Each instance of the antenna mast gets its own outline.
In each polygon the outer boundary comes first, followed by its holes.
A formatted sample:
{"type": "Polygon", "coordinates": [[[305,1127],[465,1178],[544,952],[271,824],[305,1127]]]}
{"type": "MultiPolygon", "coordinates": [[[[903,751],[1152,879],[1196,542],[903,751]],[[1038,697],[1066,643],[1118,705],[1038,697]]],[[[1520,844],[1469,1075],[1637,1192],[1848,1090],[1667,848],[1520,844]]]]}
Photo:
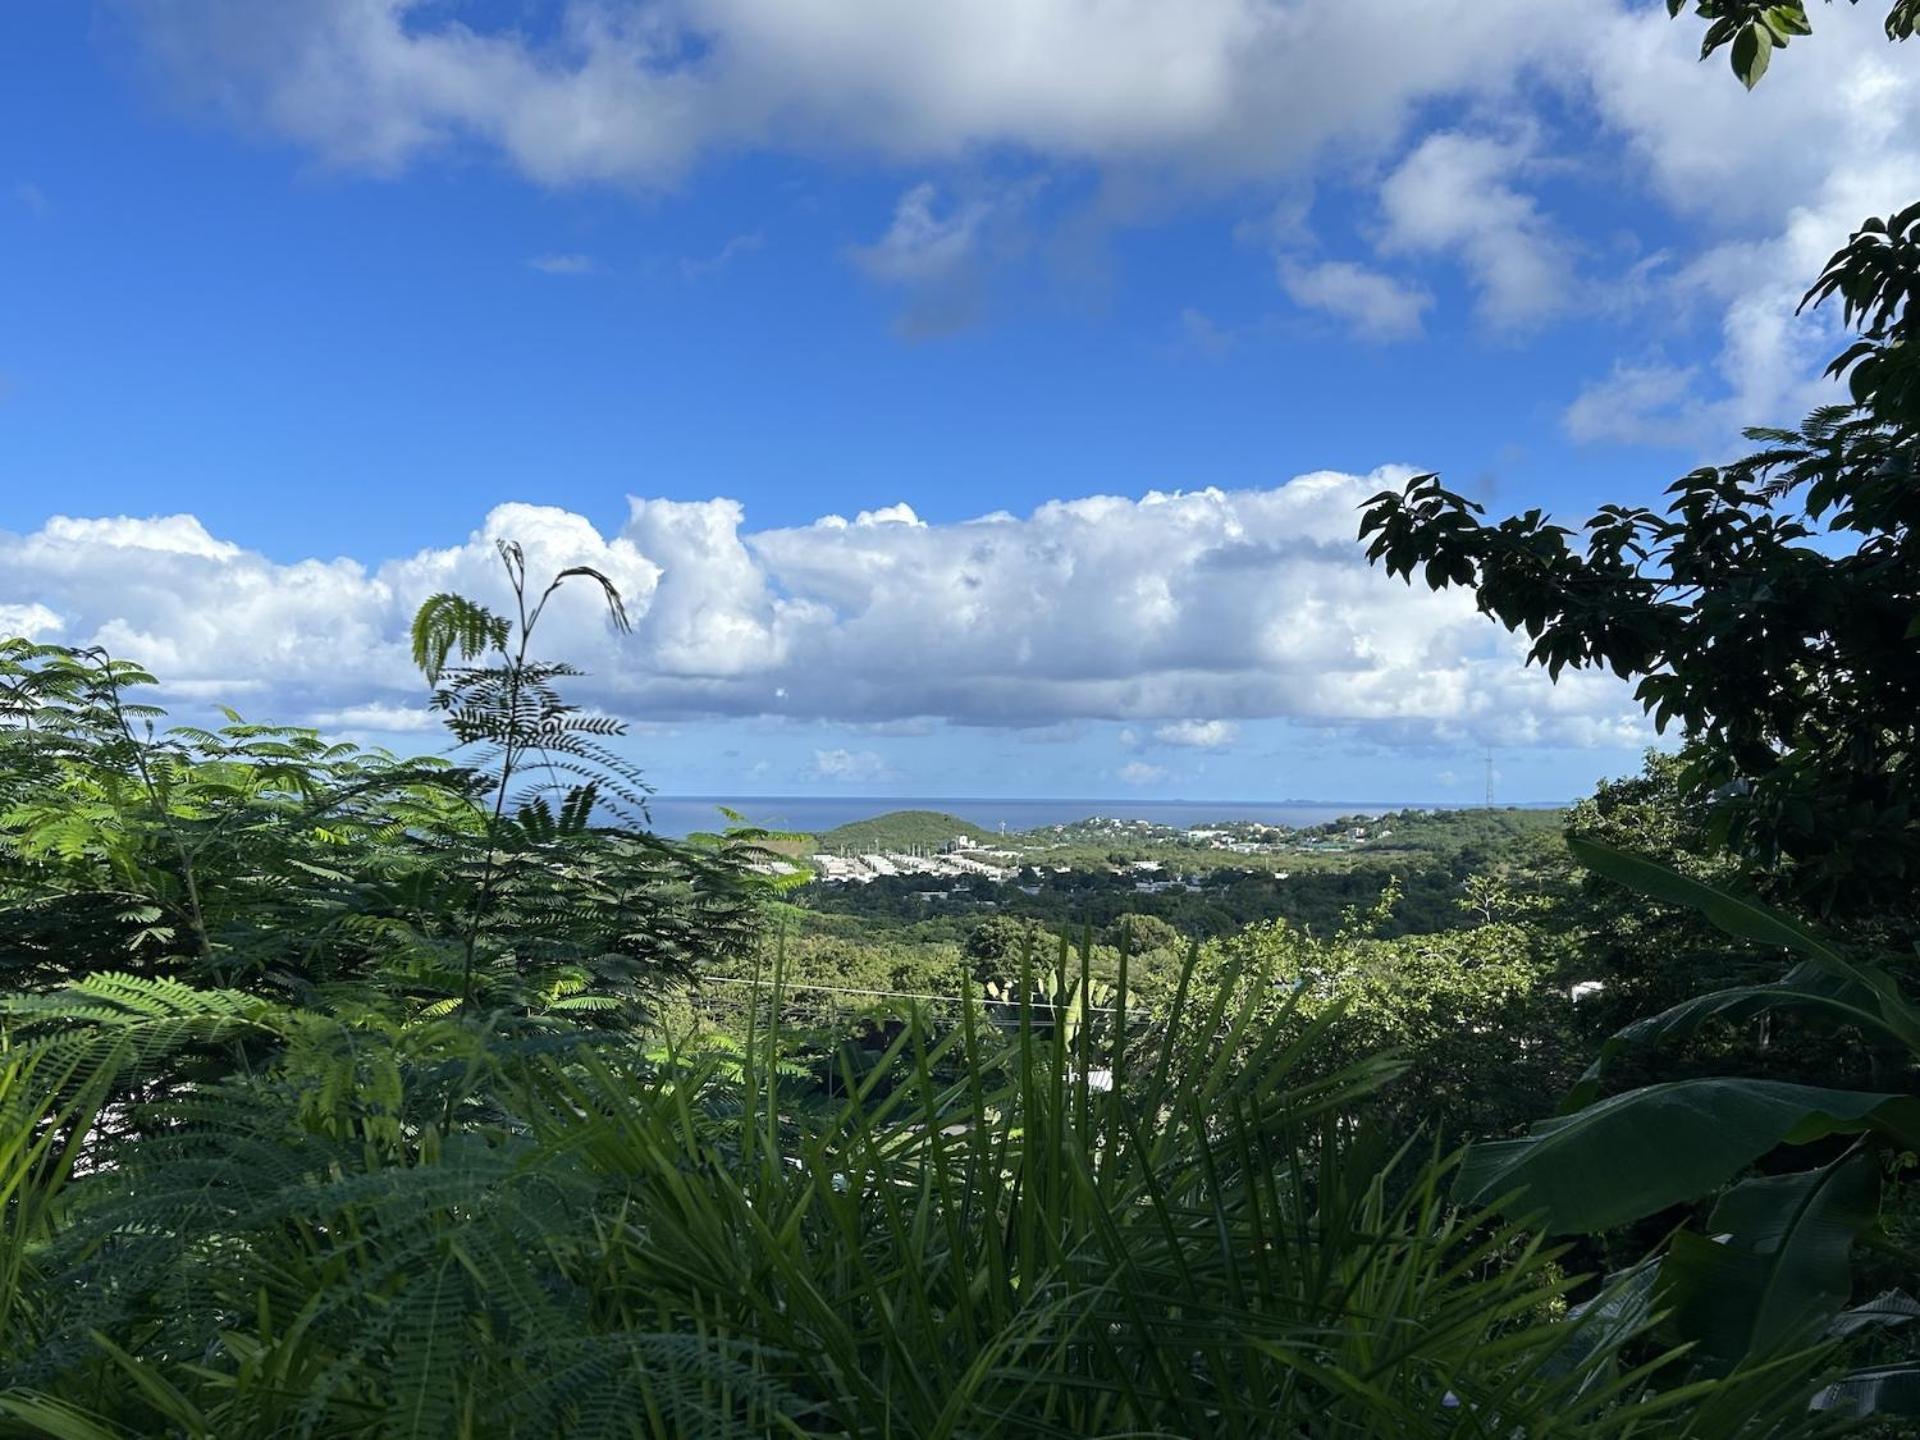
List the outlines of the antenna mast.
{"type": "Polygon", "coordinates": [[[1491,809],[1494,805],[1494,783],[1495,777],[1494,770],[1493,751],[1490,745],[1485,752],[1485,807],[1491,809]]]}

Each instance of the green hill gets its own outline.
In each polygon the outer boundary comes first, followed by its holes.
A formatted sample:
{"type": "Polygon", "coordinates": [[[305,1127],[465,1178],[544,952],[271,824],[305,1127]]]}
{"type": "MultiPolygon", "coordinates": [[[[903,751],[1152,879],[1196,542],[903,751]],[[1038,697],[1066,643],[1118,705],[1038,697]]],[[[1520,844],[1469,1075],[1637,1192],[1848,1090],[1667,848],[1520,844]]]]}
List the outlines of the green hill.
{"type": "Polygon", "coordinates": [[[818,851],[866,853],[903,850],[913,847],[937,847],[962,834],[985,844],[997,838],[988,830],[947,813],[921,810],[902,810],[839,826],[819,835],[816,842],[818,851]]]}

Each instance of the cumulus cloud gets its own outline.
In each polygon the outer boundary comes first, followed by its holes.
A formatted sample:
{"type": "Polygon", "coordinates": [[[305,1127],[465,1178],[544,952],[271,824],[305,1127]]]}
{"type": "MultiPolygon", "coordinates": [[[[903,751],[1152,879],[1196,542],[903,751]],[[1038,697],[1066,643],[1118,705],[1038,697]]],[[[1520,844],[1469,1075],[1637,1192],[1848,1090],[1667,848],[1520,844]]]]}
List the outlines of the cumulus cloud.
{"type": "Polygon", "coordinates": [[[449,588],[499,603],[503,590],[493,542],[517,538],[535,575],[583,563],[608,573],[624,594],[635,632],[614,634],[596,593],[563,593],[544,624],[539,648],[592,670],[581,697],[633,720],[752,714],[878,726],[932,716],[963,725],[1038,727],[1104,719],[1139,725],[1160,744],[1226,744],[1236,722],[1273,716],[1416,742],[1484,737],[1505,743],[1623,744],[1643,738],[1637,711],[1617,681],[1584,674],[1553,685],[1521,664],[1521,646],[1488,625],[1466,594],[1409,589],[1367,565],[1354,538],[1356,506],[1409,472],[1392,468],[1363,476],[1319,472],[1271,489],[1087,497],[959,523],[928,524],[903,505],[786,528],[749,530],[738,502],[635,499],[617,535],[552,506],[501,505],[464,542],[364,566],[346,559],[278,563],[213,537],[193,518],[54,520],[30,535],[0,535],[0,603],[57,627],[64,642],[102,645],[148,664],[181,694],[208,699],[255,690],[248,708],[281,716],[370,716],[421,702],[405,639],[410,613],[427,594],[449,588]]]}
{"type": "Polygon", "coordinates": [[[1166,778],[1167,772],[1163,767],[1136,761],[1124,765],[1117,773],[1118,778],[1124,783],[1130,786],[1147,786],[1158,782],[1166,778]]]}
{"type": "Polygon", "coordinates": [[[1531,0],[1345,0],[1339,5],[1276,0],[983,0],[963,6],[903,6],[889,0],[571,0],[489,25],[469,11],[418,0],[304,0],[266,8],[248,0],[197,0],[168,7],[121,5],[146,54],[183,94],[223,109],[235,122],[296,140],[333,164],[389,174],[453,146],[482,145],[539,182],[667,183],[707,151],[755,145],[805,152],[846,149],[922,161],[1000,145],[1075,160],[1172,166],[1230,176],[1282,172],[1340,142],[1390,140],[1427,99],[1500,84],[1527,60],[1563,43],[1566,26],[1531,0]]]}
{"type": "Polygon", "coordinates": [[[1280,281],[1287,294],[1299,305],[1322,312],[1344,323],[1354,337],[1371,341],[1394,341],[1418,336],[1422,327],[1422,314],[1433,304],[1430,293],[1353,261],[1331,260],[1306,265],[1284,257],[1279,264],[1280,281]]]}
{"type": "Polygon", "coordinates": [[[1920,57],[1912,48],[1889,45],[1870,7],[1822,7],[1815,39],[1792,46],[1752,97],[1727,80],[1722,64],[1699,65],[1691,27],[1669,25],[1653,10],[1618,9],[1595,30],[1586,77],[1600,123],[1624,142],[1649,186],[1674,213],[1695,225],[1694,253],[1656,294],[1664,304],[1718,315],[1719,345],[1712,362],[1686,373],[1682,395],[1628,366],[1597,382],[1568,415],[1569,426],[1591,430],[1604,403],[1624,417],[1609,438],[1673,443],[1682,435],[1725,446],[1745,425],[1790,423],[1835,392],[1816,377],[1838,341],[1834,316],[1826,312],[1795,313],[1803,291],[1860,220],[1901,207],[1920,193],[1920,57]]]}
{"type": "Polygon", "coordinates": [[[63,627],[62,617],[43,604],[0,603],[0,637],[19,637],[34,641],[56,640],[63,627]]]}
{"type": "Polygon", "coordinates": [[[1238,738],[1238,727],[1230,722],[1219,720],[1182,720],[1157,727],[1153,737],[1162,744],[1203,749],[1220,749],[1232,745],[1238,738]]]}
{"type": "MultiPolygon", "coordinates": [[[[987,0],[932,8],[877,0],[560,0],[493,14],[421,0],[195,0],[163,7],[119,2],[139,51],[178,94],[221,111],[244,130],[287,138],[333,166],[390,175],[444,154],[488,153],[539,184],[669,185],[707,155],[757,149],[804,155],[876,157],[931,176],[901,197],[890,226],[859,254],[874,275],[906,289],[902,328],[919,335],[966,324],[979,312],[978,252],[993,225],[993,170],[1014,156],[1025,174],[1090,166],[1159,213],[1181,194],[1246,183],[1299,191],[1327,173],[1377,193],[1379,253],[1459,265],[1489,326],[1519,332],[1559,315],[1606,310],[1622,285],[1592,261],[1606,238],[1556,218],[1540,194],[1550,176],[1583,168],[1654,197],[1687,226],[1697,262],[1644,289],[1665,314],[1692,305],[1720,329],[1714,360],[1692,376],[1701,433],[1786,418],[1809,397],[1830,334],[1825,319],[1792,316],[1800,290],[1854,222],[1920,194],[1920,51],[1888,45],[1870,6],[1822,6],[1816,39],[1793,47],[1754,96],[1697,56],[1699,26],[1639,0],[1593,0],[1576,25],[1541,0],[1052,0],[987,0]],[[972,175],[978,195],[956,194],[952,173],[972,175]],[[1450,128],[1422,135],[1418,122],[1439,112],[1450,128]]],[[[1411,337],[1422,320],[1421,290],[1351,255],[1281,272],[1294,302],[1344,321],[1361,340],[1411,337]]],[[[1623,377],[1597,375],[1603,394],[1570,423],[1593,430],[1597,406],[1629,399],[1623,377]]],[[[1602,428],[1667,442],[1670,416],[1602,428]]]]}
{"type": "Polygon", "coordinates": [[[1638,365],[1618,364],[1606,378],[1588,383],[1563,414],[1567,434],[1576,440],[1700,448],[1720,438],[1725,426],[1696,392],[1700,367],[1653,363],[1638,365]]]}
{"type": "Polygon", "coordinates": [[[883,783],[897,780],[900,776],[883,757],[872,751],[853,751],[843,748],[815,750],[806,778],[840,784],[883,783]]]}
{"type": "Polygon", "coordinates": [[[312,717],[314,724],[323,728],[386,734],[436,733],[442,730],[445,718],[425,707],[374,702],[333,710],[320,711],[312,717]]]}
{"type": "Polygon", "coordinates": [[[1380,186],[1380,201],[1386,227],[1380,246],[1389,253],[1445,254],[1456,258],[1476,286],[1480,316],[1497,329],[1532,327],[1568,307],[1573,297],[1572,252],[1533,198],[1512,183],[1532,159],[1524,142],[1444,130],[1426,137],[1380,186]]]}

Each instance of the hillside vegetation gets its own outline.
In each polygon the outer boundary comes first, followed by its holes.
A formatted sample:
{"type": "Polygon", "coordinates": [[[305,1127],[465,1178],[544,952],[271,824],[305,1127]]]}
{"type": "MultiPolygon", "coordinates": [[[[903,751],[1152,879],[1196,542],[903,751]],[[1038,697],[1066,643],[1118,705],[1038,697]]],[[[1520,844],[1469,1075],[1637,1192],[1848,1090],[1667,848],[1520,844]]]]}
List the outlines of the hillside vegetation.
{"type": "MultiPolygon", "coordinates": [[[[518,547],[500,545],[509,611],[444,592],[414,618],[412,660],[452,743],[447,757],[405,758],[273,723],[172,724],[135,656],[0,640],[0,1433],[62,1440],[728,1436],[831,1440],[1191,1437],[1226,1440],[1754,1440],[1915,1433],[1920,1402],[1920,522],[1920,206],[1865,221],[1809,293],[1856,332],[1833,366],[1849,397],[1670,487],[1665,511],[1607,505],[1577,532],[1536,511],[1495,522],[1429,474],[1374,498],[1357,522],[1376,562],[1406,580],[1464,588],[1549,671],[1607,666],[1676,741],[1559,818],[1396,816],[1395,850],[1327,856],[1314,917],[1155,910],[1116,865],[1033,913],[987,905],[903,925],[876,947],[872,917],[825,911],[748,827],[681,844],[651,834],[619,721],[568,700],[574,669],[542,654],[541,615],[560,588],[586,591],[615,632],[630,625],[616,586],[591,568],[531,577],[518,547]]],[[[1809,23],[1803,5],[1675,0],[1750,86],[1809,23]]],[[[939,843],[967,826],[911,812],[841,841],[859,848],[939,843]]],[[[1283,894],[1271,869],[1220,888],[1283,894]]],[[[1900,0],[1888,33],[1911,33],[1920,5],[1900,0]]]]}
{"type": "Polygon", "coordinates": [[[962,836],[982,845],[995,841],[998,837],[982,827],[944,812],[921,810],[900,810],[839,826],[816,836],[815,849],[832,853],[868,853],[936,849],[962,836]]]}

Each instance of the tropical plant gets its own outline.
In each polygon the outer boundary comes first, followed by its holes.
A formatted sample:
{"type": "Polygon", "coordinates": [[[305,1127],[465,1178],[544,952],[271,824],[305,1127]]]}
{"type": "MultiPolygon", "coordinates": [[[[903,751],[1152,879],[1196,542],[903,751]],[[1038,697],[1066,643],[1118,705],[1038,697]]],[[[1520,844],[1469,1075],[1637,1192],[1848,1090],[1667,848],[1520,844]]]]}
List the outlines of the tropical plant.
{"type": "Polygon", "coordinates": [[[1018,934],[1012,985],[977,994],[957,944],[885,964],[948,964],[951,1000],[790,1032],[785,953],[757,979],[776,888],[756,831],[673,845],[645,832],[645,785],[612,744],[619,727],[562,699],[568,669],[534,657],[537,623],[562,584],[597,585],[616,627],[623,613],[605,577],[577,571],[536,590],[511,546],[502,548],[513,614],[443,595],[422,607],[415,652],[458,742],[451,758],[412,763],[274,726],[160,729],[161,712],[128,698],[152,677],[101,654],[11,645],[0,658],[0,932],[26,941],[0,1016],[0,1432],[69,1437],[730,1435],[1780,1436],[1812,1433],[1827,1344],[1705,1377],[1660,1342],[1632,1278],[1570,1308],[1577,1276],[1519,1225],[1449,1199],[1451,1165],[1389,1126],[1380,1087],[1410,1062],[1431,1103],[1467,1045],[1485,1051],[1541,971],[1488,888],[1468,895],[1481,924],[1424,951],[1360,935],[1385,915],[1353,915],[1340,985],[1277,986],[1262,948],[1194,950],[1159,989],[1130,984],[1132,925],[1114,952],[1018,934]],[[696,972],[746,982],[728,1017],[681,1029],[696,972]],[[1381,1040],[1411,1037],[1407,1061],[1373,1054],[1381,1040]]]}
{"type": "Polygon", "coordinates": [[[624,1025],[702,963],[723,963],[755,942],[766,887],[757,832],[740,830],[700,847],[671,843],[645,830],[644,781],[610,743],[625,727],[565,703],[556,686],[575,671],[531,656],[535,625],[562,584],[583,578],[598,585],[616,625],[624,618],[616,590],[595,571],[567,571],[530,596],[522,553],[509,543],[500,549],[517,612],[511,620],[455,594],[429,598],[415,623],[415,651],[457,744],[452,757],[407,760],[325,739],[312,730],[244,723],[159,729],[165,712],[134,697],[155,680],[137,665],[96,652],[12,642],[0,649],[0,939],[6,942],[5,983],[18,990],[64,982],[80,955],[137,973],[268,993],[312,1007],[435,1016],[461,1005],[624,1025]]]}
{"type": "Polygon", "coordinates": [[[571,665],[532,658],[532,640],[549,603],[571,580],[596,585],[616,630],[631,628],[619,592],[607,576],[585,565],[562,569],[535,596],[520,546],[504,540],[498,546],[515,609],[505,616],[456,593],[437,593],[421,604],[411,629],[414,660],[434,689],[432,700],[461,749],[481,812],[473,844],[451,843],[435,865],[438,880],[459,890],[461,911],[446,960],[420,972],[423,983],[457,989],[459,1002],[624,1014],[668,979],[686,979],[698,954],[724,954],[753,939],[755,912],[744,886],[743,854],[667,844],[646,831],[646,784],[637,767],[606,743],[626,733],[623,720],[585,711],[561,698],[556,682],[580,675],[571,665]]]}
{"type": "Polygon", "coordinates": [[[155,679],[138,665],[105,654],[15,640],[0,649],[0,828],[0,936],[5,938],[4,980],[15,989],[66,979],[75,954],[89,954],[144,973],[182,974],[209,983],[271,983],[296,969],[313,984],[351,964],[344,930],[366,907],[366,884],[402,875],[417,856],[415,837],[459,828],[466,808],[460,776],[439,760],[402,761],[294,727],[247,724],[229,710],[226,726],[156,728],[166,712],[137,698],[155,679]]]}
{"type": "Polygon", "coordinates": [[[1513,1131],[1541,1114],[1543,1101],[1571,1078],[1567,1029],[1572,1009],[1568,993],[1557,984],[1558,946],[1530,920],[1530,900],[1491,880],[1473,885],[1457,904],[1482,916],[1472,927],[1428,935],[1382,938],[1398,896],[1394,885],[1368,910],[1351,909],[1339,931],[1323,939],[1282,922],[1254,925],[1202,948],[1199,980],[1204,994],[1220,984],[1239,987],[1229,1004],[1253,1003],[1265,1026],[1295,1025],[1333,1013],[1343,1019],[1317,1046],[1312,1064],[1336,1065],[1365,1054],[1392,1053],[1401,1057],[1405,1074],[1368,1101],[1369,1113],[1399,1134],[1438,1133],[1454,1140],[1513,1131]]]}
{"type": "Polygon", "coordinates": [[[1637,681],[1636,696],[1661,727],[1677,721],[1690,743],[1683,791],[1715,798],[1717,835],[1760,867],[1782,866],[1805,902],[1836,915],[1875,914],[1897,934],[1916,931],[1915,882],[1920,863],[1920,551],[1920,305],[1920,204],[1885,219],[1868,219],[1807,294],[1809,305],[1837,296],[1859,336],[1828,368],[1850,386],[1851,402],[1819,408],[1796,430],[1749,430],[1766,448],[1730,465],[1702,467],[1674,483],[1668,513],[1608,504],[1586,524],[1584,554],[1572,548],[1573,533],[1535,510],[1491,526],[1478,520],[1481,508],[1423,475],[1370,501],[1360,527],[1371,558],[1410,581],[1418,570],[1431,586],[1470,585],[1483,612],[1533,638],[1530,658],[1557,677],[1565,667],[1604,666],[1637,681]]]}
{"type": "MultiPolygon", "coordinates": [[[[1654,1288],[1679,1337],[1696,1346],[1700,1362],[1721,1373],[1794,1350],[1825,1336],[1878,1335],[1920,1316],[1920,1307],[1904,1289],[1857,1296],[1856,1256],[1870,1246],[1869,1280],[1891,1258],[1905,1285],[1914,1285],[1916,1255],[1890,1238],[1882,1203],[1883,1177],[1899,1178],[1920,1148],[1920,1100],[1913,1087],[1920,1056],[1920,1009],[1905,997],[1887,966],[1851,955],[1773,909],[1654,862],[1575,838],[1575,853],[1595,870],[1654,900],[1692,908],[1731,937],[1802,957],[1779,979],[1702,993],[1630,1025],[1608,1040],[1557,1116],[1520,1138],[1475,1145],[1459,1174],[1460,1192],[1472,1204],[1510,1198],[1509,1210],[1534,1215],[1550,1233],[1594,1232],[1714,1196],[1703,1230],[1679,1230],[1664,1251],[1635,1268],[1636,1283],[1654,1288]],[[1886,1089],[1858,1091],[1730,1075],[1696,1077],[1604,1093],[1621,1061],[1716,1025],[1756,1021],[1790,1013],[1813,1017],[1887,1053],[1886,1089]]],[[[1821,1393],[1821,1406],[1865,1413],[1920,1414],[1920,1358],[1854,1370],[1821,1393]]]]}
{"type": "Polygon", "coordinates": [[[12,1043],[0,1057],[0,1286],[0,1413],[16,1433],[94,1440],[132,1436],[1094,1436],[1790,1436],[1819,1428],[1806,1406],[1820,1357],[1802,1356],[1713,1381],[1666,1386],[1679,1357],[1640,1353],[1648,1323],[1623,1290],[1563,1317],[1570,1277],[1518,1230],[1446,1203],[1446,1165],[1382,1147],[1341,1117],[1389,1068],[1375,1060],[1305,1079],[1300,1065],[1335,1017],[1266,1042],[1215,1004],[1176,1013],[1141,1066],[1108,1091],[1089,1084],[1088,1033],[984,1026],[973,1003],[945,1034],[911,1018],[877,1066],[824,1111],[780,1103],[781,1032],[757,1028],[727,1067],[647,1058],[619,1037],[578,1031],[563,1045],[469,1012],[407,1026],[368,1026],[235,993],[101,975],[11,1008],[12,1043]],[[243,1033],[271,1038],[272,1061],[150,1105],[133,1128],[107,1126],[109,1099],[177,1046],[243,1033]]]}
{"type": "MultiPolygon", "coordinates": [[[[1785,48],[1791,39],[1813,33],[1804,0],[1666,0],[1669,16],[1676,17],[1691,7],[1694,14],[1708,22],[1702,43],[1702,60],[1726,47],[1734,72],[1750,90],[1767,71],[1773,50],[1785,48]]],[[[1889,40],[1909,39],[1920,24],[1920,0],[1892,0],[1884,26],[1889,40]]]]}

